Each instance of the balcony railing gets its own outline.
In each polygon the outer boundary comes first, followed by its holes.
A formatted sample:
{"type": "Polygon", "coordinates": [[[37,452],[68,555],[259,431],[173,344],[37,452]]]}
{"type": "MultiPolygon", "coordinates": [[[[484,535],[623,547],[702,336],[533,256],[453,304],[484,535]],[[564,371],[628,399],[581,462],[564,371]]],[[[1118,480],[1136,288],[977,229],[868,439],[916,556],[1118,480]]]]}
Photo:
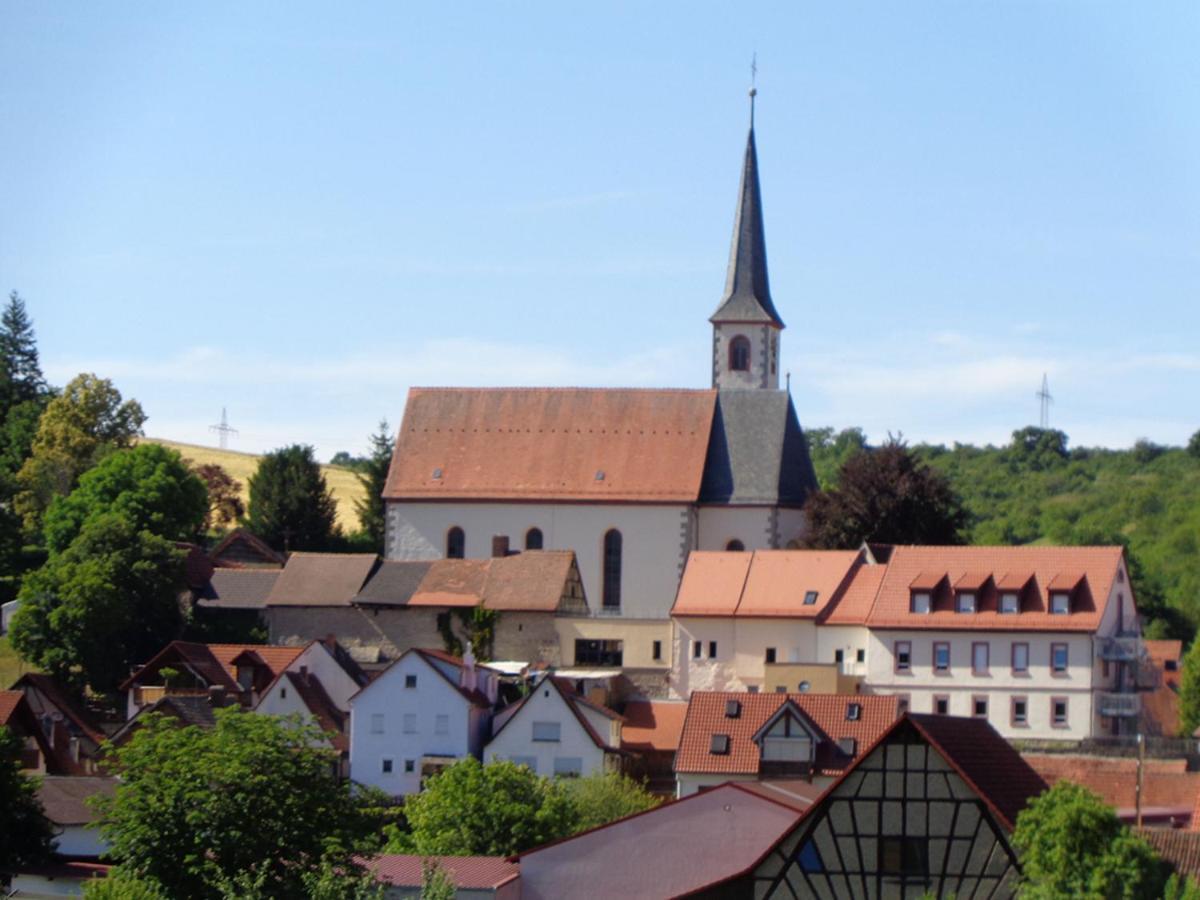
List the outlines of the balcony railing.
{"type": "Polygon", "coordinates": [[[1139,715],[1140,709],[1140,698],[1138,694],[1132,693],[1099,693],[1097,706],[1100,715],[1112,717],[1135,717],[1139,715]]]}
{"type": "Polygon", "coordinates": [[[1133,662],[1139,660],[1141,653],[1141,643],[1140,638],[1136,637],[1124,637],[1102,638],[1099,642],[1099,654],[1101,659],[1114,662],[1133,662]]]}

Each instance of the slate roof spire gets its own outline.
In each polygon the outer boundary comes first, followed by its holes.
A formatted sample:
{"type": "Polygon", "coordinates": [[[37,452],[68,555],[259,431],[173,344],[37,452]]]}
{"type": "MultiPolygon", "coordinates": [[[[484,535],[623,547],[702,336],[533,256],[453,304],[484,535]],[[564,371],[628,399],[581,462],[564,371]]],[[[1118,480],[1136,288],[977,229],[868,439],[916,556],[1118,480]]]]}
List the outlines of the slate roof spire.
{"type": "Polygon", "coordinates": [[[721,303],[709,321],[714,323],[726,322],[767,323],[781,329],[785,327],[771,300],[768,280],[765,241],[754,126],[754,109],[756,89],[750,89],[751,120],[738,199],[725,292],[721,303]]]}

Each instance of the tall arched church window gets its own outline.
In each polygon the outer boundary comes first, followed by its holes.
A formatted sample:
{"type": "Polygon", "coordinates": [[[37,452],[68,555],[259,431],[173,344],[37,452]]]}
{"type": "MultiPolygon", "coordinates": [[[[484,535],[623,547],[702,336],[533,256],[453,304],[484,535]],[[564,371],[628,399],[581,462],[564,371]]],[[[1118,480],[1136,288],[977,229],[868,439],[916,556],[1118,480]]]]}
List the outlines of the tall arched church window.
{"type": "Polygon", "coordinates": [[[729,346],[729,368],[733,371],[749,371],[751,349],[749,340],[745,336],[738,335],[731,340],[729,346]]]}
{"type": "Polygon", "coordinates": [[[726,546],[726,551],[733,551],[740,552],[746,550],[743,542],[737,539],[731,539],[726,546]]]}
{"type": "Polygon", "coordinates": [[[539,550],[543,549],[543,533],[539,528],[533,527],[526,532],[525,539],[525,550],[539,550]]]}
{"type": "Polygon", "coordinates": [[[465,555],[465,533],[461,527],[455,526],[447,531],[446,540],[446,558],[453,559],[462,559],[465,555]]]}
{"type": "Polygon", "coordinates": [[[611,529],[605,534],[603,542],[603,582],[602,603],[604,609],[619,609],[621,600],[622,541],[622,535],[617,529],[611,529]]]}

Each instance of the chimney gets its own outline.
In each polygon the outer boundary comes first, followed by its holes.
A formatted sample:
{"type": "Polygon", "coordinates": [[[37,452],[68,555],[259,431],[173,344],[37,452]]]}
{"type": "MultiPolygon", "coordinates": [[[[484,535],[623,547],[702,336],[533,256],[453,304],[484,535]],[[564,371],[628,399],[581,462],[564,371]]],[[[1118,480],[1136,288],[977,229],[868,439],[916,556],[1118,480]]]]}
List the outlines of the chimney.
{"type": "Polygon", "coordinates": [[[226,690],[224,686],[219,684],[214,684],[209,686],[208,695],[210,705],[214,708],[220,708],[226,706],[226,690]]]}
{"type": "Polygon", "coordinates": [[[478,686],[478,681],[476,668],[475,664],[476,662],[470,641],[468,641],[466,647],[463,657],[463,665],[461,686],[468,691],[476,690],[478,686]]]}
{"type": "Polygon", "coordinates": [[[492,539],[492,557],[496,558],[509,556],[510,541],[508,535],[494,535],[492,539]]]}

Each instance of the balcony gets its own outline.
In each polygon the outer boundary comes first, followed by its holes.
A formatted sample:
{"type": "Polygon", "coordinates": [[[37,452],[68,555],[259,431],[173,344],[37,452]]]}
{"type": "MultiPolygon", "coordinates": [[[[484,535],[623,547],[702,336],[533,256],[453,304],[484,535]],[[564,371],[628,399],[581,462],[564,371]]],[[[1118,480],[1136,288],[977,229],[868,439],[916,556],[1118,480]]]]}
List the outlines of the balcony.
{"type": "Polygon", "coordinates": [[[1099,643],[1098,651],[1101,659],[1112,662],[1135,662],[1141,657],[1141,639],[1136,636],[1105,638],[1098,639],[1099,643]]]}
{"type": "Polygon", "coordinates": [[[1100,715],[1110,717],[1137,717],[1140,712],[1140,698],[1138,694],[1132,693],[1099,693],[1097,700],[1097,708],[1100,715]]]}

